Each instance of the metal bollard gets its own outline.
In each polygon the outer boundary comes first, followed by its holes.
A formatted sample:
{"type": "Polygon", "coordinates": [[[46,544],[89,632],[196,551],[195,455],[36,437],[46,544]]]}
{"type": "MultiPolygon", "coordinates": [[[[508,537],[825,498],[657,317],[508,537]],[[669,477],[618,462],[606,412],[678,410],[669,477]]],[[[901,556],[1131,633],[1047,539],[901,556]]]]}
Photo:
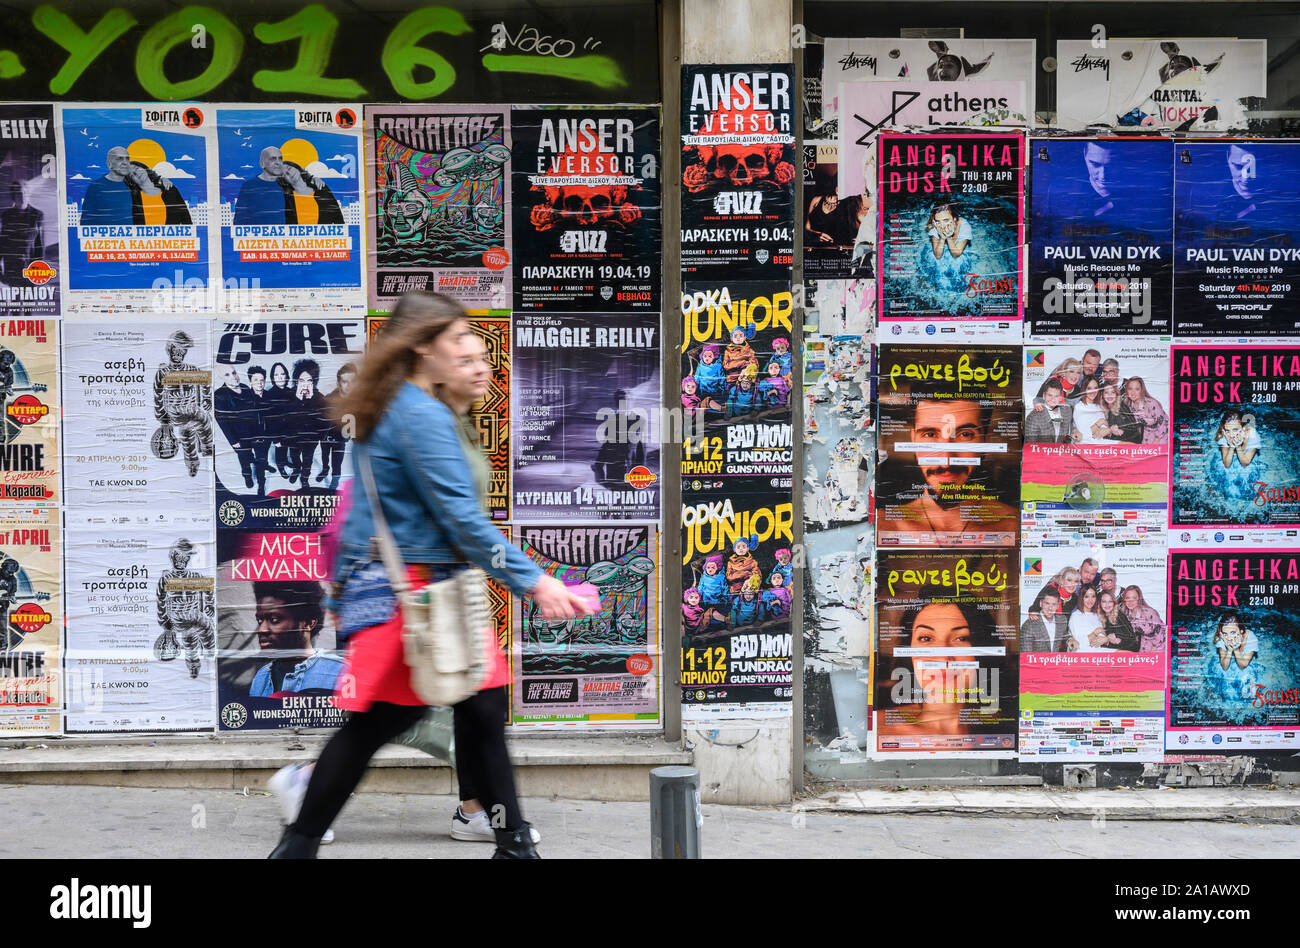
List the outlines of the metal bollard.
{"type": "Polygon", "coordinates": [[[683,766],[663,766],[650,771],[650,794],[652,825],[652,859],[700,859],[700,844],[699,835],[703,821],[699,790],[699,772],[696,768],[683,766]]]}

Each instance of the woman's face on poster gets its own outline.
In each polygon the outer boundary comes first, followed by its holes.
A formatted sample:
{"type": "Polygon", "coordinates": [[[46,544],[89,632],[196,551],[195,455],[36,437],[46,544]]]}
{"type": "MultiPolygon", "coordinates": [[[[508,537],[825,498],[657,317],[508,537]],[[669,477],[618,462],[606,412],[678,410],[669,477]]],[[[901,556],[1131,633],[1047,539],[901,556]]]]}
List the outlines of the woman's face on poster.
{"type": "Polygon", "coordinates": [[[1124,592],[1123,597],[1124,606],[1128,612],[1134,613],[1138,610],[1141,598],[1137,590],[1131,589],[1124,592]]]}
{"type": "Polygon", "coordinates": [[[287,370],[281,366],[277,366],[273,369],[272,382],[277,387],[282,388],[287,385],[288,377],[287,370]]]}
{"type": "Polygon", "coordinates": [[[1081,368],[1076,365],[1064,369],[1061,374],[1062,380],[1072,388],[1077,384],[1082,373],[1081,368]]]}
{"type": "Polygon", "coordinates": [[[933,219],[935,227],[939,234],[946,237],[955,233],[956,229],[956,220],[950,210],[945,209],[936,213],[933,219]]]}
{"type": "Polygon", "coordinates": [[[1090,586],[1084,588],[1081,598],[1080,606],[1085,611],[1091,611],[1095,608],[1097,601],[1097,595],[1095,590],[1090,586]]]}
{"type": "Polygon", "coordinates": [[[1131,379],[1125,386],[1125,393],[1129,400],[1135,403],[1142,399],[1141,384],[1135,379],[1131,379]]]}
{"type": "Polygon", "coordinates": [[[971,645],[971,634],[967,620],[958,606],[944,603],[934,603],[921,608],[913,622],[910,638],[911,647],[944,648],[971,645]]]}
{"type": "Polygon", "coordinates": [[[1090,379],[1085,386],[1083,393],[1083,399],[1085,403],[1093,404],[1097,402],[1100,389],[1099,383],[1094,379],[1090,379]]]}
{"type": "Polygon", "coordinates": [[[1079,584],[1079,578],[1077,576],[1063,578],[1060,582],[1061,589],[1067,599],[1073,596],[1079,584]]]}
{"type": "Polygon", "coordinates": [[[1116,610],[1116,604],[1115,597],[1110,593],[1106,592],[1101,594],[1098,601],[1102,614],[1109,616],[1113,614],[1116,610]]]}

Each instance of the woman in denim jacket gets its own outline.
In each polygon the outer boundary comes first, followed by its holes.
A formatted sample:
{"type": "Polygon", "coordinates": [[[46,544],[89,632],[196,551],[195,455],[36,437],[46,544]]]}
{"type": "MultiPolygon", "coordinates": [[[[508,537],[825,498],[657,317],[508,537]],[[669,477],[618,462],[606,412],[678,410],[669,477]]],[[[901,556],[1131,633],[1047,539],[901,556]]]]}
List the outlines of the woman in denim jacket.
{"type": "MultiPolygon", "coordinates": [[[[467,413],[491,381],[483,346],[457,303],[436,293],[410,293],[399,302],[381,334],[372,343],[350,394],[338,406],[340,424],[355,440],[355,451],[369,457],[382,507],[414,589],[475,565],[520,595],[530,595],[545,618],[563,621],[591,611],[585,600],[542,571],[489,522],[484,505],[489,472],[467,413]]],[[[377,534],[367,492],[355,489],[353,505],[344,524],[335,574],[338,630],[348,643],[347,666],[340,677],[334,704],[353,713],[322,750],[295,822],[288,826],[271,858],[314,858],[319,841],[358,784],[374,752],[415,724],[428,709],[412,688],[403,650],[400,610],[372,537],[377,534]]],[[[518,803],[504,735],[508,666],[493,642],[488,676],[479,692],[454,707],[457,758],[492,819],[498,840],[494,858],[537,858],[518,803]]]]}

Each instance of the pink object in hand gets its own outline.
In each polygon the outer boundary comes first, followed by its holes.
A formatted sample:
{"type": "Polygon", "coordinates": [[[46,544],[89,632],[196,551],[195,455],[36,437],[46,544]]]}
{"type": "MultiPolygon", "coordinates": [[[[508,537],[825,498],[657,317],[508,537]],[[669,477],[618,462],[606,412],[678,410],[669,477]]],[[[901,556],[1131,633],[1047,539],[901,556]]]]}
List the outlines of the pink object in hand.
{"type": "Polygon", "coordinates": [[[594,612],[599,612],[603,607],[600,596],[599,588],[590,583],[583,583],[569,586],[569,590],[573,593],[584,598],[588,607],[594,612]]]}

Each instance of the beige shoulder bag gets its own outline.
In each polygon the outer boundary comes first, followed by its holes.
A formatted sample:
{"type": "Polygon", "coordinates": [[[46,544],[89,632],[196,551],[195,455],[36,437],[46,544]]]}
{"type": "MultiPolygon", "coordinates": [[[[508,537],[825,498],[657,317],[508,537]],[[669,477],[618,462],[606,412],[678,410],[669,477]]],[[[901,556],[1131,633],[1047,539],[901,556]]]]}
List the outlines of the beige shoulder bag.
{"type": "Polygon", "coordinates": [[[475,694],[488,674],[487,653],[489,638],[495,634],[486,585],[486,573],[473,566],[445,580],[412,590],[395,541],[382,510],[366,450],[358,450],[359,465],[372,512],[381,557],[402,611],[405,660],[410,668],[412,689],[430,705],[453,705],[475,694]]]}

